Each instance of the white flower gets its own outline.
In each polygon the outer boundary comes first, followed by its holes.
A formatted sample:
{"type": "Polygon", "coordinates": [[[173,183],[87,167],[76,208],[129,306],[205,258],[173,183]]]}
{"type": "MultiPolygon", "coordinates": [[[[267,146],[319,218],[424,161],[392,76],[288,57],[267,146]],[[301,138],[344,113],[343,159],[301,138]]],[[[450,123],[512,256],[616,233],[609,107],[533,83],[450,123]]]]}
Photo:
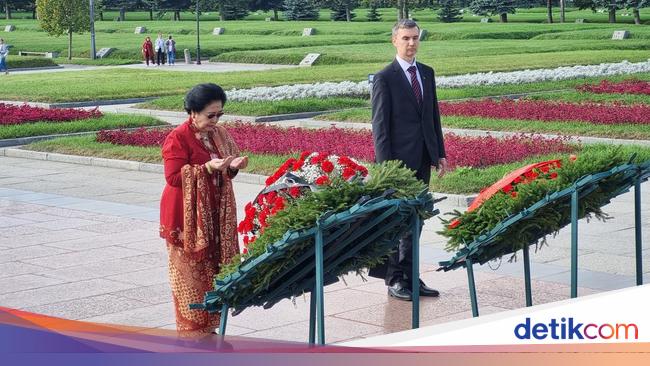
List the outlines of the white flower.
{"type": "MultiPolygon", "coordinates": [[[[597,65],[581,65],[544,69],[526,70],[507,72],[493,72],[469,74],[450,76],[437,76],[436,85],[441,88],[455,88],[474,85],[493,85],[527,83],[554,80],[559,80],[650,72],[650,60],[645,62],[633,63],[626,61],[615,63],[604,63],[597,65]]],[[[370,87],[367,81],[356,82],[352,81],[344,81],[342,82],[325,82],[321,83],[285,85],[273,87],[259,87],[248,89],[232,89],[227,94],[229,99],[235,101],[276,101],[288,99],[323,98],[339,96],[368,97],[370,93],[370,87]]]]}

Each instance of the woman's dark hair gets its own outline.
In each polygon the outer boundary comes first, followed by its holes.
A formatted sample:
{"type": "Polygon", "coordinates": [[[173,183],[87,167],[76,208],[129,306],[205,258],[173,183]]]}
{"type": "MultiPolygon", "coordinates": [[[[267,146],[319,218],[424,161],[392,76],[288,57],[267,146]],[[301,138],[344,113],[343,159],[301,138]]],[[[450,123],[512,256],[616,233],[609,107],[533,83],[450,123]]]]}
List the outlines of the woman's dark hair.
{"type": "Polygon", "coordinates": [[[204,110],[207,105],[213,102],[220,101],[225,105],[227,99],[224,90],[219,86],[213,83],[205,83],[194,86],[186,95],[184,101],[184,108],[189,115],[192,112],[200,112],[204,110]]]}

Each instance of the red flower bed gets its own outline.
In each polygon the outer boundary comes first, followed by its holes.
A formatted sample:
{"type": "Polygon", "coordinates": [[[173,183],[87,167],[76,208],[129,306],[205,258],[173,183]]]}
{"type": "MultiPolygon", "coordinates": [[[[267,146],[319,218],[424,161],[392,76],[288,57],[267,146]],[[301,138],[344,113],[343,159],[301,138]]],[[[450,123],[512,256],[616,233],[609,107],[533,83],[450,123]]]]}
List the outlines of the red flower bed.
{"type": "Polygon", "coordinates": [[[0,125],[12,125],[40,121],[60,122],[84,119],[101,117],[102,113],[96,109],[90,111],[78,109],[49,109],[34,107],[25,104],[20,106],[9,105],[0,103],[0,125]]]}
{"type": "Polygon", "coordinates": [[[627,94],[639,94],[650,95],[650,82],[632,79],[616,83],[607,80],[603,80],[598,84],[586,84],[575,87],[578,91],[602,94],[614,93],[627,94]]]}
{"type": "MultiPolygon", "coordinates": [[[[374,161],[374,154],[372,136],[370,130],[356,130],[332,128],[320,129],[286,128],[255,124],[234,123],[225,125],[241,150],[259,154],[286,154],[304,151],[323,151],[332,154],[349,156],[367,162],[374,161]]],[[[575,149],[562,138],[550,139],[524,134],[502,139],[489,136],[483,137],[471,137],[446,134],[445,139],[447,158],[452,168],[458,166],[483,167],[516,161],[532,156],[558,152],[568,152],[575,149]]],[[[171,129],[153,130],[140,129],[132,132],[124,131],[103,131],[97,134],[97,141],[126,145],[149,146],[160,146],[171,129]]]]}
{"type": "Polygon", "coordinates": [[[488,100],[468,101],[456,103],[440,102],[440,108],[442,115],[448,115],[505,119],[535,120],[548,121],[584,121],[597,124],[650,124],[650,106],[644,105],[607,105],[591,103],[577,104],[570,103],[527,100],[514,101],[505,99],[500,101],[488,100]]]}

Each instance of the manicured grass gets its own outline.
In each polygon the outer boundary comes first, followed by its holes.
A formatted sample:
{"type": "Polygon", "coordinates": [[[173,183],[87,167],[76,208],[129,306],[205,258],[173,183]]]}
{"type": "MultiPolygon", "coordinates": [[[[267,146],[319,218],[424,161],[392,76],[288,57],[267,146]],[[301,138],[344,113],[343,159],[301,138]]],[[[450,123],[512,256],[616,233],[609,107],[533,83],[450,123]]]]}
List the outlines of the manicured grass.
{"type": "Polygon", "coordinates": [[[152,117],[131,115],[107,114],[99,118],[78,120],[67,122],[41,122],[27,123],[15,125],[0,125],[0,139],[18,138],[24,137],[50,135],[102,130],[101,129],[131,128],[133,127],[162,125],[167,124],[152,117]]]}
{"type": "MultiPolygon", "coordinates": [[[[310,98],[290,100],[249,102],[227,101],[224,111],[229,114],[251,116],[261,116],[292,113],[334,110],[369,106],[369,101],[364,99],[356,98],[351,98],[338,97],[325,99],[317,98],[310,98]]],[[[183,95],[176,95],[157,99],[147,103],[140,104],[139,107],[145,108],[156,109],[180,111],[184,111],[183,104],[183,95]]]]}
{"type": "MultiPolygon", "coordinates": [[[[34,143],[24,147],[30,150],[117,159],[124,159],[152,163],[161,163],[160,148],[156,147],[144,147],[122,146],[95,142],[93,135],[62,138],[34,143]]],[[[433,173],[430,187],[431,191],[461,194],[475,193],[497,181],[510,171],[529,163],[558,158],[559,154],[548,155],[529,158],[522,161],[479,169],[463,167],[447,174],[443,178],[439,178],[433,173]]],[[[268,175],[274,172],[290,155],[272,155],[250,154],[243,151],[242,155],[247,155],[250,159],[249,165],[245,172],[268,175]]],[[[650,159],[650,148],[635,146],[585,145],[582,150],[593,150],[606,151],[619,148],[629,155],[636,153],[641,161],[650,159]]]]}
{"type": "MultiPolygon", "coordinates": [[[[35,151],[52,152],[66,154],[128,160],[152,163],[162,164],[162,160],[160,148],[156,147],[143,147],[119,145],[115,145],[108,143],[97,143],[94,136],[77,136],[75,137],[66,137],[33,143],[24,148],[35,151]]],[[[273,155],[251,154],[247,152],[242,152],[242,155],[249,156],[249,165],[244,171],[268,175],[273,173],[291,155],[273,155]]]]}
{"type": "MultiPolygon", "coordinates": [[[[565,40],[521,40],[505,39],[503,40],[460,40],[430,41],[422,42],[418,54],[418,59],[425,63],[435,65],[437,69],[449,63],[453,63],[459,57],[470,58],[487,56],[522,55],[517,57],[524,57],[528,54],[538,54],[562,52],[559,58],[572,54],[576,51],[593,51],[626,50],[637,51],[650,49],[650,43],[645,40],[627,40],[623,43],[610,40],[583,40],[579,39],[565,40]]],[[[318,64],[369,63],[374,62],[381,63],[394,57],[394,47],[389,43],[369,44],[364,47],[355,47],[353,53],[349,45],[285,48],[269,50],[244,51],[223,53],[211,59],[215,61],[234,62],[297,64],[302,60],[307,53],[321,53],[318,64]]],[[[465,63],[472,63],[471,59],[465,63]]],[[[586,63],[594,63],[587,60],[586,63]]]]}
{"type": "MultiPolygon", "coordinates": [[[[565,135],[603,137],[629,139],[639,139],[646,140],[650,139],[650,126],[646,125],[632,124],[605,125],[582,122],[552,122],[523,120],[493,119],[470,117],[442,116],[442,127],[492,131],[504,131],[534,133],[544,133],[565,135]]],[[[315,117],[321,120],[366,123],[371,123],[371,113],[369,109],[352,109],[315,117]]]]}
{"type": "Polygon", "coordinates": [[[57,62],[54,60],[49,58],[39,57],[15,56],[12,55],[6,59],[8,69],[28,68],[45,67],[57,66],[57,62]]]}

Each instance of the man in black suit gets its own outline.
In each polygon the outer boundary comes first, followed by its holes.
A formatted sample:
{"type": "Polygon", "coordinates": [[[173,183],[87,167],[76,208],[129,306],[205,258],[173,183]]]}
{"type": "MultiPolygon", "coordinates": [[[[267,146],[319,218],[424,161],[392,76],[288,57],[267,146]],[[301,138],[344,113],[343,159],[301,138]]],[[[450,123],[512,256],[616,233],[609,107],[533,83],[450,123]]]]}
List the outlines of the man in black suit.
{"type": "MultiPolygon", "coordinates": [[[[372,126],[376,161],[400,160],[409,168],[415,171],[417,178],[429,184],[432,165],[437,168],[441,177],[447,169],[433,68],[415,61],[415,57],[419,46],[419,27],[413,20],[402,19],[393,27],[392,42],[397,52],[395,60],[385,68],[374,76],[372,98],[372,126]]],[[[369,275],[385,279],[389,295],[401,300],[411,301],[412,245],[411,235],[408,235],[401,240],[397,252],[389,256],[386,264],[371,269],[369,275]]],[[[420,280],[420,296],[439,296],[439,291],[428,287],[420,280]]]]}

